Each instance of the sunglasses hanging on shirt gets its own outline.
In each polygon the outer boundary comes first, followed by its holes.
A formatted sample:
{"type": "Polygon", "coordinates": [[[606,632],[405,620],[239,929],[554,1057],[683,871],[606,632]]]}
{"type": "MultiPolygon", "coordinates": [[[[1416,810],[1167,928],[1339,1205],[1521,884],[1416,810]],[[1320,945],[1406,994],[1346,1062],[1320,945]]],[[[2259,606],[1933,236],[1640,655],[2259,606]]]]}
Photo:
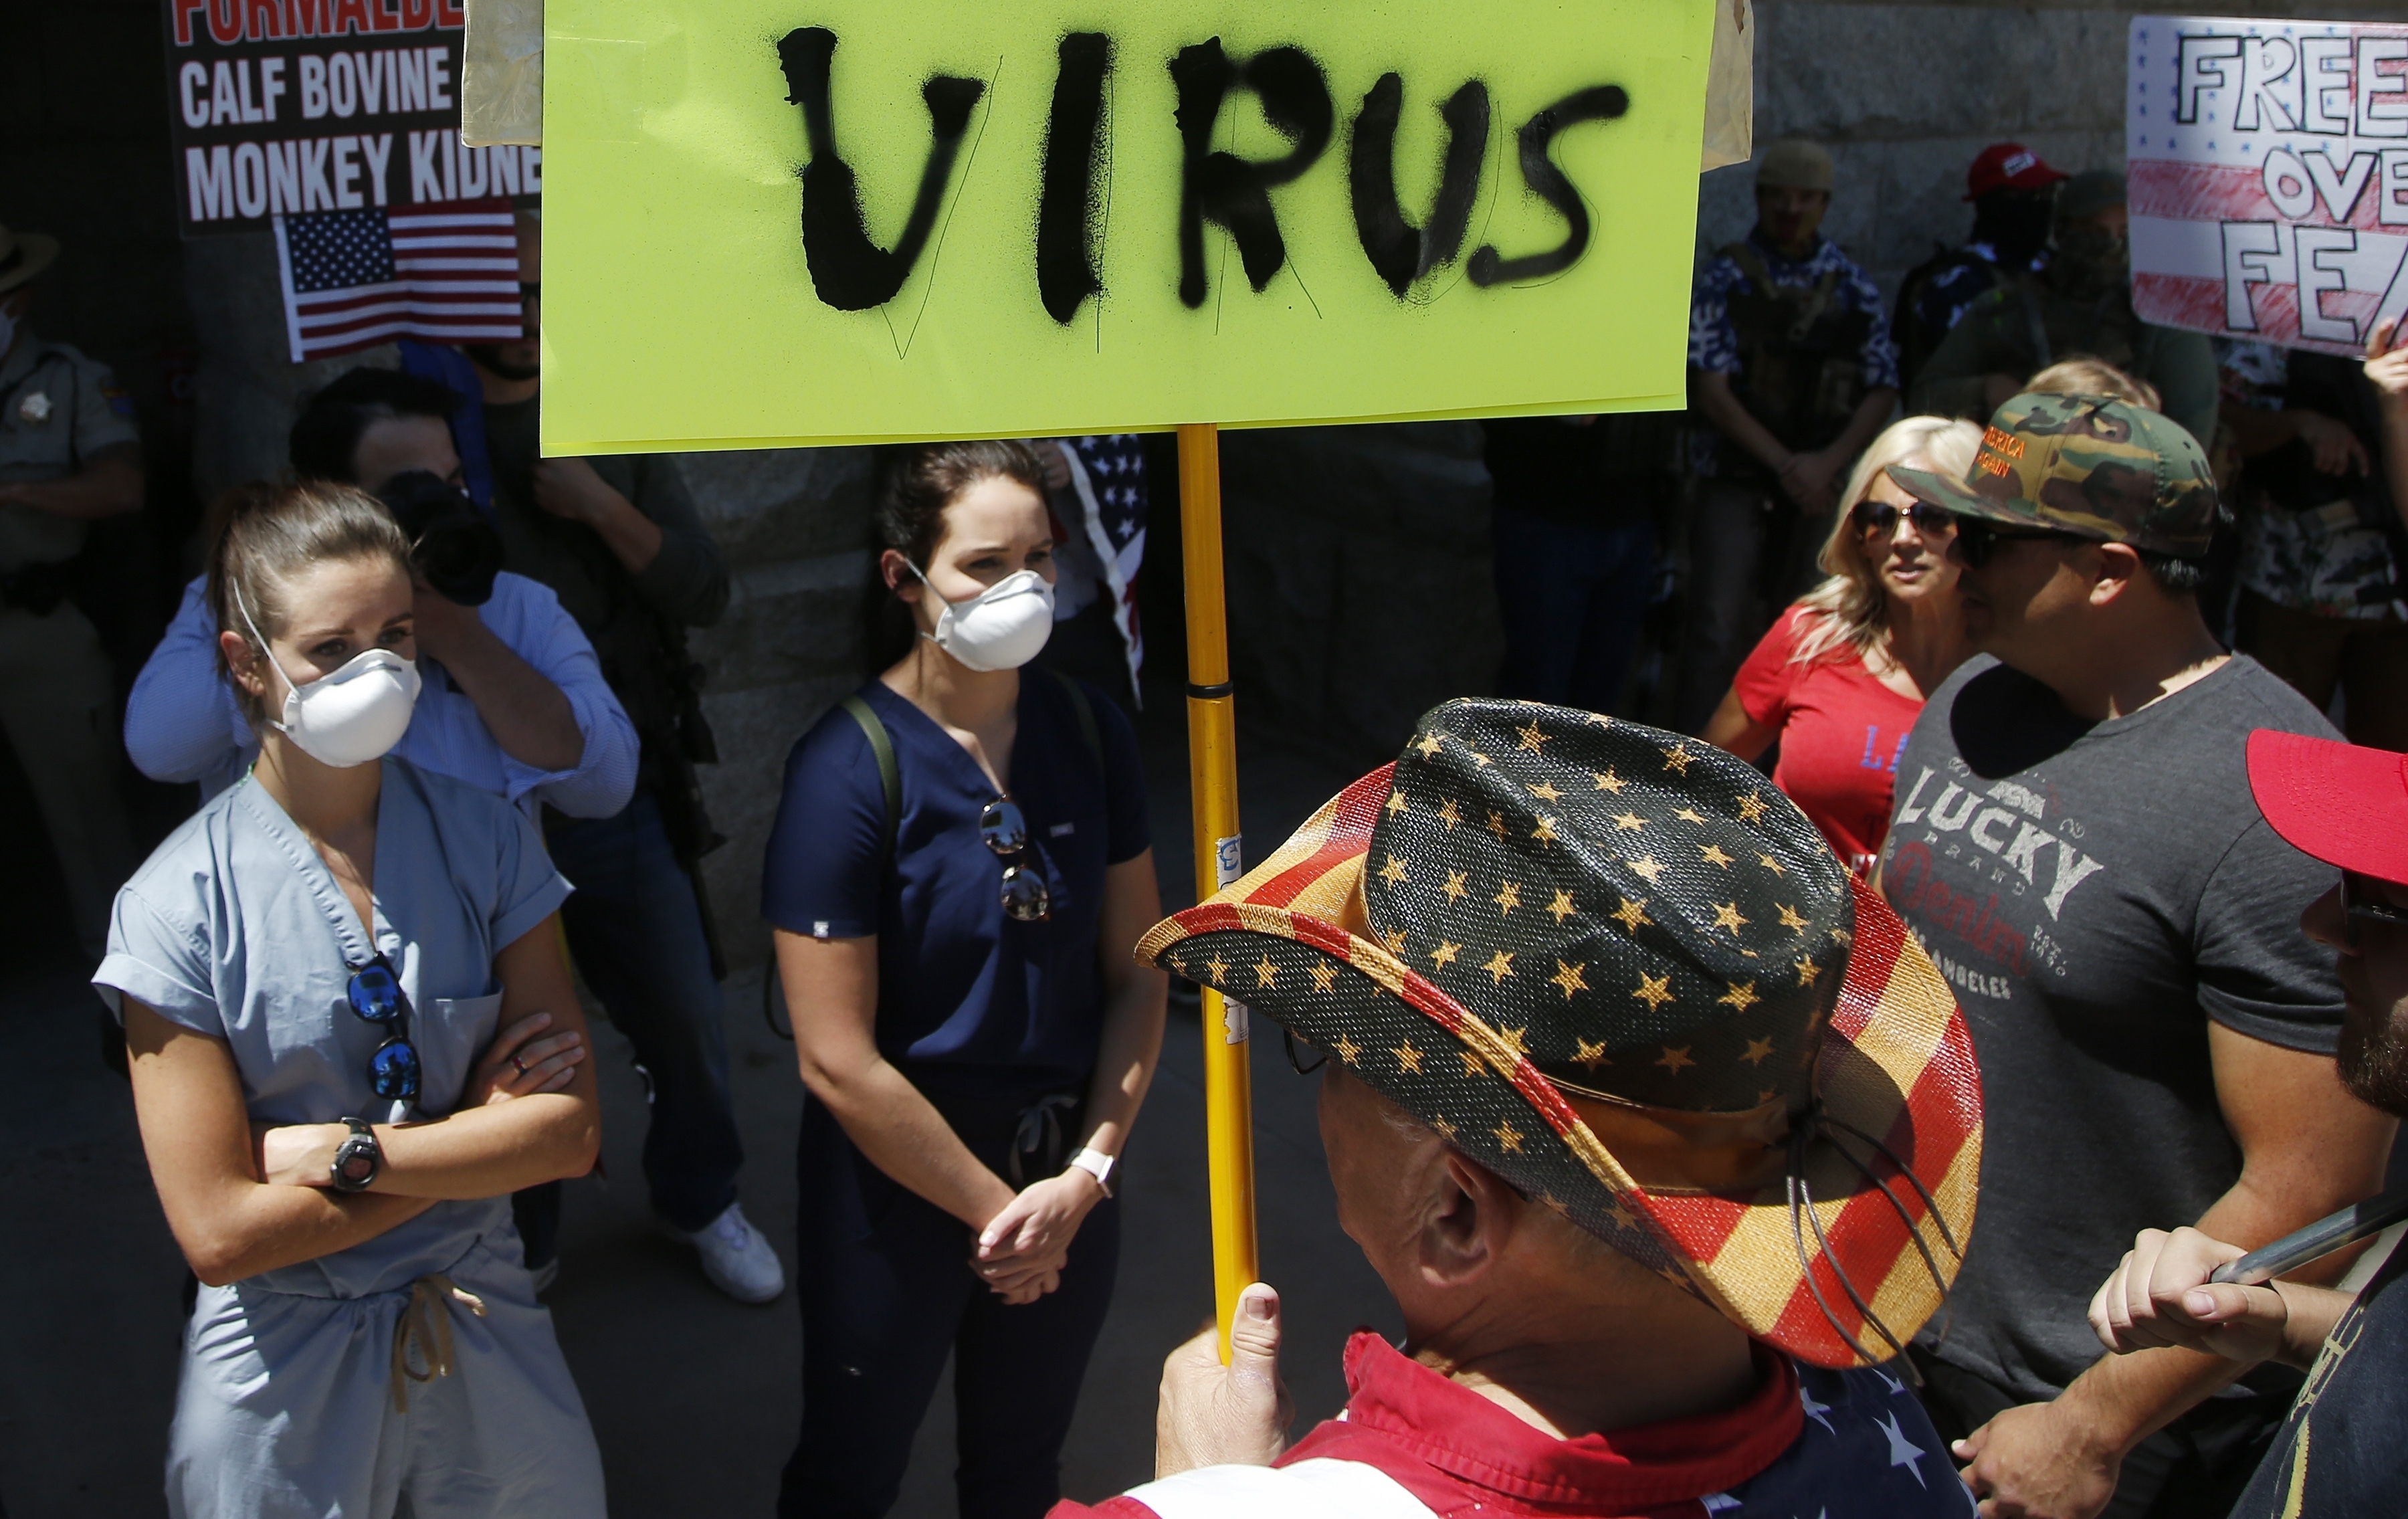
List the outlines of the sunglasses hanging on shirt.
{"type": "Polygon", "coordinates": [[[350,1008],[359,1018],[387,1032],[384,1041],[370,1056],[366,1075],[372,1091],[380,1098],[413,1102],[420,1091],[420,1056],[407,1036],[411,1006],[390,962],[380,952],[366,964],[353,968],[346,992],[350,1008]]]}
{"type": "Polygon", "coordinates": [[[1025,816],[1015,803],[999,795],[983,808],[980,820],[980,838],[1005,865],[1001,884],[1001,905],[1008,918],[1025,923],[1045,922],[1050,916],[1050,894],[1042,878],[1025,861],[1030,839],[1025,816]]]}

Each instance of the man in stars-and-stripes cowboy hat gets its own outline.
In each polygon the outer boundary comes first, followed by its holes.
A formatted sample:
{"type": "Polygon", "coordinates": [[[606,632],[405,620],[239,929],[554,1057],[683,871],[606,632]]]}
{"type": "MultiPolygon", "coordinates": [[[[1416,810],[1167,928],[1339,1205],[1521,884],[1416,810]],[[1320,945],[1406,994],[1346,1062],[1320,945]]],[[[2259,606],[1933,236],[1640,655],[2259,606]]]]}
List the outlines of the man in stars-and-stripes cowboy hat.
{"type": "Polygon", "coordinates": [[[1940,1308],[1971,1233],[1981,1147],[1981,1098],[1969,1036],[1946,984],[1878,896],[1855,883],[1810,823],[1756,771],[1717,750],[1652,728],[1538,704],[1457,700],[1429,712],[1398,761],[1349,787],[1249,875],[1144,937],[1139,955],[1224,990],[1278,1023],[1301,1069],[1324,1062],[1319,1113],[1340,1219],[1403,1309],[1403,1350],[1363,1332],[1348,1347],[1349,1409],[1290,1448],[1277,1377],[1278,1298],[1267,1285],[1247,1289],[1224,1371],[1209,1332],[1170,1357],[1158,1423],[1158,1481],[1091,1511],[1121,1519],[1307,1515],[1964,1515],[1972,1505],[1914,1394],[1899,1349],[1940,1308]]]}

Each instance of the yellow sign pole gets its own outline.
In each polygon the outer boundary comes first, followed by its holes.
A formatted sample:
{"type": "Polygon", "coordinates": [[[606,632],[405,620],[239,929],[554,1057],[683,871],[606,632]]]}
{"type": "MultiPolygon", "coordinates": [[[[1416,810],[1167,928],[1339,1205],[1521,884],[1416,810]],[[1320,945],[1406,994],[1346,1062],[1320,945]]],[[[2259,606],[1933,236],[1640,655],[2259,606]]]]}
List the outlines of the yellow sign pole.
{"type": "MultiPolygon", "coordinates": [[[[1177,433],[1188,654],[1188,709],[1197,894],[1201,901],[1242,871],[1234,743],[1234,696],[1230,681],[1226,613],[1217,425],[1182,424],[1177,433]]],[[[1257,1276],[1247,1010],[1207,985],[1201,992],[1204,1088],[1216,1311],[1224,1364],[1239,1296],[1257,1276]]]]}

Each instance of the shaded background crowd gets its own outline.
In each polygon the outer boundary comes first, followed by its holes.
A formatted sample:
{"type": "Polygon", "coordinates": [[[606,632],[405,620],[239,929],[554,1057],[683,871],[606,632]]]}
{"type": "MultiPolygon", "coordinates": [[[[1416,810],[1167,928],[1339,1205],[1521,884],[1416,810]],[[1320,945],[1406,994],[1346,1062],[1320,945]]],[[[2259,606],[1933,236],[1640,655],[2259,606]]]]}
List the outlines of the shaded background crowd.
{"type": "MultiPolygon", "coordinates": [[[[2208,628],[2288,682],[2359,743],[2408,749],[2408,548],[2378,396],[2356,364],[2144,327],[2124,301],[2117,14],[1913,10],[1936,50],[2023,59],[2029,100],[1990,99],[1982,113],[2023,142],[1952,129],[1901,143],[1829,102],[1918,95],[1872,42],[1905,7],[1767,7],[1758,122],[1837,137],[1784,139],[1703,182],[1687,414],[1290,431],[1227,439],[1231,609],[1250,819],[1268,844],[1340,781],[1393,755],[1418,712],[1441,697],[1486,691],[1620,713],[1710,738],[1770,770],[1860,871],[1881,853],[1914,712],[1964,656],[1922,509],[1882,470],[1894,464],[1961,477],[1977,435],[1897,417],[1974,418],[2025,388],[2121,394],[2178,422],[2204,444],[2235,517],[2205,557],[2197,591],[2208,628]],[[1788,659],[1797,598],[1831,570],[1855,588],[1826,606],[1857,660],[1810,679],[1788,659]],[[2034,384],[2034,376],[2087,358],[2112,365],[2034,384]]],[[[124,701],[162,646],[199,562],[204,502],[221,487],[281,469],[305,402],[365,408],[322,472],[374,485],[413,466],[439,476],[462,410],[478,415],[509,566],[548,587],[599,655],[594,674],[631,729],[615,750],[532,632],[486,680],[540,670],[585,737],[580,767],[632,767],[635,801],[606,818],[552,817],[547,842],[580,889],[566,924],[582,984],[613,1030],[603,1098],[620,1104],[617,1199],[592,1182],[521,1194],[530,1263],[568,1260],[558,1312],[624,1512],[652,1512],[620,1429],[656,1447],[703,1437],[713,1417],[596,1393],[633,1365],[673,1369],[690,1402],[791,1399],[791,1346],[767,1358],[745,1319],[709,1319],[687,1349],[605,1344],[638,1303],[690,1291],[691,1258],[655,1248],[628,1269],[624,1215],[659,1214],[733,1298],[775,1297],[788,1203],[735,1208],[748,1149],[781,1194],[795,1086],[761,973],[760,864],[788,746],[870,668],[878,639],[867,454],[849,450],[537,465],[534,352],[380,351],[312,366],[284,363],[271,254],[241,236],[176,248],[167,233],[152,9],[132,5],[89,21],[23,20],[22,132],[0,186],[0,305],[12,327],[0,383],[0,816],[42,824],[0,829],[6,1035],[34,1052],[7,1080],[24,1125],[0,1185],[47,1208],[55,1274],[89,1253],[159,1311],[144,1334],[172,1336],[176,1279],[121,1108],[94,1105],[86,972],[117,881],[224,776],[147,753],[124,701]],[[382,421],[415,440],[386,469],[359,452],[382,421]],[[416,388],[337,378],[354,365],[419,372],[416,388]],[[93,179],[161,186],[94,203],[93,179]]],[[[1049,659],[1124,698],[1144,752],[1165,903],[1187,901],[1175,477],[1166,438],[1080,440],[1047,485],[1075,569],[1049,659]]],[[[1195,1006],[1179,995],[1147,1143],[1160,1254],[1197,1255],[1200,1123],[1177,1093],[1195,1006]]],[[[1093,1375],[1139,1391],[1199,1293],[1185,1264],[1115,1309],[1134,1325],[1118,1353],[1110,1326],[1093,1375]]],[[[125,1506],[52,1490],[16,1440],[0,1482],[18,1512],[150,1512],[155,1470],[146,1443],[125,1506]]],[[[1316,1175],[1268,1201],[1267,1259],[1339,1252],[1316,1175]]],[[[1073,1491],[1125,1486],[1143,1430],[1072,1437],[1073,1491]]],[[[1265,1170],[1315,1170],[1307,1111],[1267,1102],[1265,1170]]],[[[1378,1297],[1350,1259],[1322,1291],[1338,1333],[1378,1297]]],[[[574,781],[523,762],[505,736],[513,800],[574,781]]],[[[43,1427],[36,1394],[0,1393],[0,1430],[43,1427]]],[[[69,1335],[19,1328],[27,1365],[57,1365],[69,1335]]],[[[2065,1385],[2037,1356],[2005,1392],[2031,1398],[2065,1385]]],[[[470,688],[474,630],[443,661],[470,688]]],[[[790,1439],[791,1412],[766,1420],[765,1442],[790,1439]]],[[[119,1491],[105,1461],[77,1479],[119,1491]]],[[[752,1473],[724,1500],[759,1503],[752,1473]]]]}

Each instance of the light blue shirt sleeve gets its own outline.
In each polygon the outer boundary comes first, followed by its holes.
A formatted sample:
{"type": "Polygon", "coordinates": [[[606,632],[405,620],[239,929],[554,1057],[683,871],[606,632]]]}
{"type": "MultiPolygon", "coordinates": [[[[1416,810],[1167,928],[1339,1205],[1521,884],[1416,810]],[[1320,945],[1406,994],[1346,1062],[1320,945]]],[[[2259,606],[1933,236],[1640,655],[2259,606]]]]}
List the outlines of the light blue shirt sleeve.
{"type": "Polygon", "coordinates": [[[614,817],[632,798],[638,764],[638,742],[630,720],[605,681],[589,640],[549,587],[525,577],[506,573],[497,576],[494,594],[480,612],[494,634],[560,690],[568,702],[584,743],[579,764],[573,769],[546,771],[524,764],[504,753],[501,758],[507,797],[524,808],[528,797],[575,818],[614,817]]]}
{"type": "Polygon", "coordinates": [[[223,1020],[210,971],[208,937],[197,924],[182,923],[128,885],[115,898],[106,956],[93,977],[93,985],[121,1025],[124,1022],[121,996],[132,996],[174,1025],[214,1038],[225,1038],[223,1020]]]}
{"type": "Polygon", "coordinates": [[[205,604],[206,578],[193,580],[162,640],[144,666],[128,696],[123,736],[130,759],[148,778],[166,783],[200,782],[206,800],[239,779],[256,750],[256,740],[218,663],[216,621],[205,604]]]}
{"type": "Polygon", "coordinates": [[[555,869],[534,822],[514,809],[497,838],[498,890],[490,939],[497,953],[552,916],[573,892],[569,882],[555,869]]]}

